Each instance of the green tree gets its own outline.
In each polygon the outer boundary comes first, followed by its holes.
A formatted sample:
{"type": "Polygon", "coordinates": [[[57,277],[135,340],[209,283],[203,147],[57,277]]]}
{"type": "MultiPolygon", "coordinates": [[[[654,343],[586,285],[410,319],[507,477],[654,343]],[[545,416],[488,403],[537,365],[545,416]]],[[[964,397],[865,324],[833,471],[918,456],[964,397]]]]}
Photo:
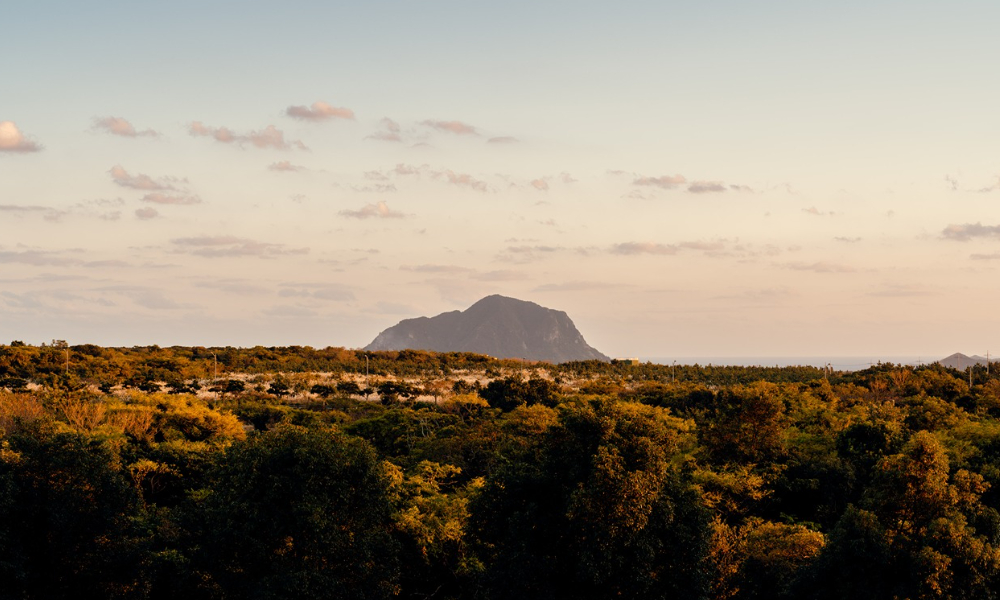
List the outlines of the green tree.
{"type": "Polygon", "coordinates": [[[0,598],[108,598],[126,596],[139,584],[141,553],[135,543],[134,522],[139,515],[140,501],[130,479],[121,469],[117,457],[109,446],[77,433],[52,434],[37,429],[20,433],[0,443],[0,598]]]}
{"type": "Polygon", "coordinates": [[[212,492],[205,501],[205,520],[201,559],[225,598],[311,598],[370,599],[391,597],[396,588],[395,547],[390,536],[391,510],[389,483],[383,466],[369,444],[328,430],[281,426],[229,448],[213,479],[212,492]]]}
{"type": "Polygon", "coordinates": [[[597,399],[576,407],[564,407],[557,424],[544,430],[538,452],[529,451],[491,477],[473,504],[472,521],[486,553],[489,586],[497,598],[618,598],[704,597],[708,580],[704,564],[709,539],[708,516],[694,488],[671,469],[670,459],[677,446],[679,422],[657,408],[597,399]]]}

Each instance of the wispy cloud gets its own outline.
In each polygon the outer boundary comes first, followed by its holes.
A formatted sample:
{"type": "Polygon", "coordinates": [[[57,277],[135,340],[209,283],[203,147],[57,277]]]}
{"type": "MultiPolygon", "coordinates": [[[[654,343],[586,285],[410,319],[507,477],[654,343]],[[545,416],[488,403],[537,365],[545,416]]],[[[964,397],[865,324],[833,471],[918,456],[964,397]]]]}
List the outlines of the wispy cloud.
{"type": "Polygon", "coordinates": [[[370,139],[392,142],[402,142],[402,134],[400,125],[396,122],[386,117],[380,121],[381,130],[367,136],[370,139]]]}
{"type": "Polygon", "coordinates": [[[373,204],[368,204],[361,208],[356,210],[344,210],[338,213],[344,217],[362,219],[374,218],[385,219],[401,219],[407,216],[403,213],[391,210],[383,200],[373,204]]]}
{"type": "Polygon", "coordinates": [[[419,175],[423,171],[427,169],[427,165],[415,166],[398,163],[392,170],[391,172],[397,175],[419,175]]]}
{"type": "Polygon", "coordinates": [[[518,281],[527,279],[527,275],[523,272],[511,270],[495,270],[479,273],[470,276],[474,279],[482,281],[518,281]]]}
{"type": "Polygon", "coordinates": [[[317,312],[310,308],[300,306],[282,305],[277,305],[272,307],[262,310],[263,314],[269,317],[278,318],[308,318],[318,316],[317,312]]]}
{"type": "Polygon", "coordinates": [[[935,292],[929,290],[924,286],[909,284],[885,284],[879,289],[871,291],[865,295],[876,297],[903,298],[908,297],[921,297],[935,295],[935,292]]]}
{"type": "Polygon", "coordinates": [[[23,153],[36,152],[42,149],[39,144],[28,139],[18,128],[14,122],[10,121],[0,121],[0,152],[12,152],[23,153]]]}
{"type": "Polygon", "coordinates": [[[652,254],[657,255],[673,255],[678,253],[679,249],[676,245],[668,245],[659,243],[643,242],[627,242],[616,244],[611,248],[610,253],[624,255],[652,254]]]}
{"type": "Polygon", "coordinates": [[[977,192],[982,193],[987,193],[995,191],[1000,190],[1000,177],[996,177],[996,182],[992,185],[978,189],[977,192]]]}
{"type": "Polygon", "coordinates": [[[453,265],[423,264],[421,265],[405,265],[400,267],[400,270],[423,273],[452,274],[463,274],[468,273],[473,270],[465,267],[453,265]]]}
{"type": "Polygon", "coordinates": [[[488,144],[511,144],[519,142],[517,138],[509,136],[490,137],[487,141],[488,144]]]}
{"type": "Polygon", "coordinates": [[[194,283],[195,287],[211,289],[216,289],[228,293],[242,295],[268,295],[273,294],[273,288],[258,285],[250,280],[229,278],[228,279],[199,281],[194,283]]]}
{"type": "Polygon", "coordinates": [[[445,179],[448,183],[453,185],[467,187],[480,192],[488,192],[488,186],[486,182],[478,179],[469,174],[463,173],[456,173],[450,170],[431,172],[432,177],[436,179],[445,179]]]}
{"type": "Polygon", "coordinates": [[[0,212],[15,214],[34,214],[52,211],[55,210],[48,207],[33,205],[0,205],[0,212]]]}
{"type": "Polygon", "coordinates": [[[946,239],[958,241],[968,241],[976,237],[1000,237],[1000,225],[990,226],[977,223],[973,224],[949,224],[942,232],[942,237],[946,239]]]}
{"type": "Polygon", "coordinates": [[[970,255],[970,258],[974,260],[1000,260],[1000,252],[996,252],[989,254],[978,254],[980,253],[970,255]]]}
{"type": "Polygon", "coordinates": [[[206,235],[171,239],[171,243],[175,246],[176,251],[209,258],[228,257],[250,257],[269,258],[282,255],[297,255],[309,253],[309,248],[290,248],[284,244],[278,244],[262,242],[250,239],[224,235],[206,235]]]}
{"type": "Polygon", "coordinates": [[[550,187],[547,181],[543,179],[533,179],[529,184],[535,189],[541,191],[548,191],[550,187]]]}
{"type": "Polygon", "coordinates": [[[863,239],[860,237],[850,237],[838,236],[833,239],[836,241],[846,243],[856,243],[861,241],[863,239]]]}
{"type": "Polygon", "coordinates": [[[355,116],[353,110],[346,108],[332,106],[331,104],[321,101],[316,101],[310,107],[302,106],[291,106],[286,109],[286,114],[290,117],[302,120],[317,122],[335,119],[341,119],[354,120],[355,116]]]}
{"type": "Polygon", "coordinates": [[[139,131],[127,120],[121,117],[110,117],[95,117],[93,121],[93,128],[114,135],[133,138],[138,137],[157,137],[161,134],[151,129],[147,129],[139,131]]]}
{"type": "Polygon", "coordinates": [[[810,271],[818,273],[843,273],[856,272],[855,268],[849,266],[821,261],[820,262],[808,263],[796,262],[783,265],[786,268],[798,271],[810,271]]]}
{"type": "Polygon", "coordinates": [[[614,288],[620,288],[621,285],[603,282],[585,281],[572,281],[563,283],[552,283],[544,284],[536,287],[531,291],[538,292],[575,292],[614,288]]]}
{"type": "Polygon", "coordinates": [[[24,251],[0,251],[0,263],[17,263],[38,266],[69,266],[80,265],[83,261],[73,258],[64,256],[58,253],[34,250],[28,250],[24,251]]]}
{"type": "Polygon", "coordinates": [[[296,297],[303,298],[310,298],[322,300],[340,302],[354,300],[355,296],[353,292],[345,286],[337,284],[325,283],[283,283],[278,293],[280,297],[292,298],[296,297]]]}
{"type": "Polygon", "coordinates": [[[284,133],[273,125],[268,125],[265,129],[258,131],[252,131],[246,134],[239,134],[225,127],[213,127],[207,126],[200,122],[196,121],[189,124],[189,134],[196,137],[211,137],[220,143],[243,145],[249,144],[257,148],[264,149],[268,148],[285,150],[295,148],[302,150],[308,149],[303,142],[297,140],[285,141],[284,133]]]}
{"type": "Polygon", "coordinates": [[[708,253],[717,253],[725,250],[725,244],[721,242],[712,242],[695,241],[691,242],[682,242],[674,244],[667,244],[647,242],[626,242],[613,245],[610,249],[611,254],[626,255],[639,255],[643,254],[660,255],[674,255],[683,250],[690,250],[708,253]]]}
{"type": "Polygon", "coordinates": [[[460,135],[467,135],[478,136],[479,134],[475,127],[459,121],[425,120],[421,124],[436,130],[460,135]]]}
{"type": "Polygon", "coordinates": [[[145,208],[140,208],[135,211],[135,215],[138,219],[143,220],[148,220],[157,218],[159,216],[159,212],[155,209],[150,207],[143,207],[145,208]]]}
{"type": "Polygon", "coordinates": [[[195,195],[181,194],[166,194],[156,192],[144,195],[141,201],[157,204],[168,205],[190,205],[202,203],[201,197],[195,195]]]}
{"type": "Polygon", "coordinates": [[[281,161],[270,164],[268,167],[269,170],[279,172],[295,172],[299,171],[304,170],[304,167],[290,163],[289,161],[281,161]]]}
{"type": "Polygon", "coordinates": [[[133,189],[149,191],[160,191],[177,190],[179,185],[187,181],[173,177],[164,177],[156,179],[144,174],[131,175],[120,165],[116,165],[108,171],[114,183],[120,186],[133,189]]]}
{"type": "Polygon", "coordinates": [[[820,210],[814,206],[807,208],[803,208],[802,211],[807,214],[815,216],[835,216],[835,213],[833,211],[825,212],[820,210]]]}
{"type": "Polygon", "coordinates": [[[688,186],[687,191],[690,193],[698,194],[711,193],[719,193],[727,191],[728,187],[721,182],[713,181],[695,181],[688,186]]]}
{"type": "Polygon", "coordinates": [[[375,185],[357,186],[353,185],[349,188],[357,192],[366,193],[393,193],[397,191],[395,184],[373,184],[375,185]]]}
{"type": "Polygon", "coordinates": [[[658,177],[639,177],[633,180],[633,185],[640,186],[645,186],[656,187],[664,189],[674,189],[678,186],[687,183],[686,177],[678,174],[672,176],[666,175],[658,177]]]}
{"type": "Polygon", "coordinates": [[[498,260],[515,263],[526,263],[536,261],[565,249],[558,246],[539,245],[531,245],[509,246],[497,256],[498,260]]]}

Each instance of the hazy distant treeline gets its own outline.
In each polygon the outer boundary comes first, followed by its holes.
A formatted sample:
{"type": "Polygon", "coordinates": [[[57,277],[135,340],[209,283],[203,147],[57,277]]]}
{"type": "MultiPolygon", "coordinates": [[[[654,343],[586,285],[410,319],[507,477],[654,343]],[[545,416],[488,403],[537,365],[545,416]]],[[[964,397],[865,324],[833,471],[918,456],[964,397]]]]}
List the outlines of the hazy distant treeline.
{"type": "Polygon", "coordinates": [[[934,366],[914,368],[885,365],[847,375],[809,368],[759,369],[582,363],[546,367],[462,354],[368,353],[369,379],[362,379],[366,353],[339,349],[280,348],[258,349],[43,347],[12,345],[0,349],[0,598],[712,598],[994,598],[1000,584],[1000,379],[982,370],[969,375],[934,366]]]}

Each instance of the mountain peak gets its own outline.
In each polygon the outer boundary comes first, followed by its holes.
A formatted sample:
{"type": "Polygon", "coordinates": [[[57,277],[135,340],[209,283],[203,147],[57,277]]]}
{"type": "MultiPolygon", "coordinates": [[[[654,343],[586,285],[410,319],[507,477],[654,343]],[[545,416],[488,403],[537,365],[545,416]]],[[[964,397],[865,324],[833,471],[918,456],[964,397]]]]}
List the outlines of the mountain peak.
{"type": "Polygon", "coordinates": [[[968,356],[961,353],[955,353],[936,362],[942,365],[951,368],[962,370],[974,365],[984,365],[988,362],[986,358],[978,355],[968,356]]]}
{"type": "Polygon", "coordinates": [[[588,345],[569,317],[565,312],[543,307],[535,303],[499,295],[490,295],[481,299],[464,311],[451,311],[430,318],[424,317],[404,320],[380,333],[365,350],[389,350],[418,349],[445,352],[455,351],[480,353],[500,358],[518,358],[551,362],[563,362],[581,360],[597,360],[608,361],[608,357],[588,345]]]}

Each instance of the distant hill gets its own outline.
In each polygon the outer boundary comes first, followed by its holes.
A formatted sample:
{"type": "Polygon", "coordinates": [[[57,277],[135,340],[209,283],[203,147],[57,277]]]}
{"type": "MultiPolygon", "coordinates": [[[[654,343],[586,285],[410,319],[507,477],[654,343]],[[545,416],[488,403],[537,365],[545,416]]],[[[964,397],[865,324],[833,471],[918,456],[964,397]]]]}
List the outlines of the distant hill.
{"type": "Polygon", "coordinates": [[[493,294],[482,299],[464,311],[447,312],[431,318],[425,317],[404,320],[380,333],[364,350],[390,350],[417,349],[444,352],[473,352],[500,358],[519,358],[557,363],[570,361],[593,360],[609,361],[608,357],[588,345],[566,312],[546,308],[534,303],[493,294]]]}
{"type": "Polygon", "coordinates": [[[955,353],[945,358],[937,361],[941,365],[959,370],[963,370],[973,365],[986,365],[987,359],[979,355],[969,356],[960,353],[955,353]]]}

